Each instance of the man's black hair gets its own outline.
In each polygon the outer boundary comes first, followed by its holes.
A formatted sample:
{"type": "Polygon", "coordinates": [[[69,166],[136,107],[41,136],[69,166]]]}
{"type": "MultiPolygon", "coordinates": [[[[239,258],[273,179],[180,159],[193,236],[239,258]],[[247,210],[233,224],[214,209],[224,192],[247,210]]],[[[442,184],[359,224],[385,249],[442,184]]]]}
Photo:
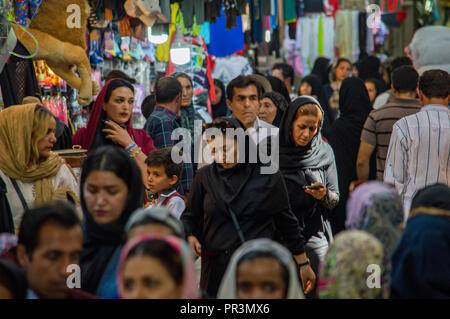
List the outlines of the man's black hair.
{"type": "Polygon", "coordinates": [[[172,77],[164,77],[159,79],[155,86],[155,94],[157,103],[168,103],[173,101],[176,97],[182,93],[182,87],[179,81],[172,77]]]}
{"type": "Polygon", "coordinates": [[[430,70],[423,73],[419,80],[419,90],[428,98],[447,98],[450,94],[450,74],[443,70],[430,70]]]}
{"type": "Polygon", "coordinates": [[[391,81],[394,88],[396,90],[400,93],[414,92],[417,88],[419,76],[416,70],[411,66],[401,66],[392,72],[391,77],[391,81]]]}
{"type": "Polygon", "coordinates": [[[150,94],[152,95],[148,95],[143,101],[141,107],[141,111],[143,116],[144,116],[147,120],[153,111],[156,105],[156,99],[154,94],[150,94]]]}
{"type": "Polygon", "coordinates": [[[23,245],[30,259],[32,259],[33,252],[37,248],[42,227],[46,224],[51,223],[62,227],[66,229],[71,229],[77,226],[81,226],[81,222],[75,211],[75,207],[67,202],[58,201],[56,202],[39,206],[26,210],[22,218],[19,230],[18,243],[23,245]]]}
{"type": "Polygon", "coordinates": [[[232,80],[227,86],[226,91],[228,100],[232,101],[232,100],[234,96],[234,88],[245,88],[252,85],[256,87],[257,89],[258,97],[259,99],[262,94],[262,88],[259,82],[254,78],[248,75],[240,75],[232,80]]]}
{"type": "Polygon", "coordinates": [[[398,68],[404,66],[413,66],[412,60],[409,57],[405,56],[401,56],[396,58],[391,62],[390,69],[390,74],[398,68]]]}
{"type": "Polygon", "coordinates": [[[293,82],[294,78],[294,70],[292,66],[286,63],[276,63],[272,68],[272,70],[278,69],[282,71],[282,74],[285,79],[290,78],[291,78],[293,82]]]}

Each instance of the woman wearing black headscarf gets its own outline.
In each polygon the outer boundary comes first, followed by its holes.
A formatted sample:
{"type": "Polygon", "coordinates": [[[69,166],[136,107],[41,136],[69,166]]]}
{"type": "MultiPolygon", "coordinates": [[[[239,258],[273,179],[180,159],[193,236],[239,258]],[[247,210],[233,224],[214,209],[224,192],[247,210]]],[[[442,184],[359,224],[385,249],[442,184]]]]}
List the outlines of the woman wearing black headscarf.
{"type": "Polygon", "coordinates": [[[330,63],[330,59],[324,57],[320,57],[315,60],[311,74],[313,74],[317,76],[320,80],[322,84],[323,85],[327,84],[330,82],[329,77],[330,70],[331,68],[330,63]]]}
{"type": "Polygon", "coordinates": [[[276,229],[283,235],[284,241],[300,265],[300,273],[303,284],[303,289],[307,292],[314,286],[315,276],[307,262],[299,223],[290,209],[285,183],[279,171],[263,171],[269,168],[253,158],[257,153],[256,147],[249,135],[245,133],[245,127],[235,118],[221,118],[214,121],[211,126],[224,134],[230,129],[234,129],[237,136],[218,136],[209,140],[215,162],[198,170],[193,182],[186,209],[181,218],[184,225],[189,243],[202,262],[200,288],[206,291],[210,296],[215,297],[220,283],[232,254],[243,242],[261,237],[274,238],[276,229]]]}
{"type": "Polygon", "coordinates": [[[288,103],[284,97],[280,94],[276,92],[267,92],[262,95],[260,102],[260,108],[258,118],[264,121],[277,127],[279,127],[282,118],[284,113],[288,106],[288,103]]]}
{"type": "Polygon", "coordinates": [[[27,284],[25,272],[18,266],[11,261],[5,258],[0,257],[0,299],[25,299],[27,292],[27,284]]]}
{"type": "Polygon", "coordinates": [[[443,184],[436,184],[423,188],[417,192],[412,201],[410,214],[400,242],[392,256],[391,289],[391,298],[412,299],[418,298],[437,299],[450,299],[450,278],[449,274],[450,264],[450,188],[443,184]]]}
{"type": "Polygon", "coordinates": [[[380,59],[375,56],[369,56],[365,58],[358,64],[358,72],[359,78],[363,80],[364,81],[369,78],[374,78],[382,80],[381,79],[380,66],[381,64],[380,59]]]}
{"type": "Polygon", "coordinates": [[[372,109],[372,106],[364,83],[361,79],[352,77],[344,80],[340,89],[339,96],[339,106],[341,114],[339,118],[335,120],[329,131],[328,139],[330,144],[334,151],[338,174],[339,188],[341,195],[341,200],[338,206],[334,210],[331,216],[332,226],[335,233],[345,229],[346,208],[346,204],[349,194],[349,187],[351,182],[357,180],[356,167],[357,154],[359,149],[361,132],[367,117],[372,109]]]}
{"type": "Polygon", "coordinates": [[[266,77],[270,83],[271,87],[272,87],[272,91],[276,92],[282,95],[286,100],[289,103],[291,100],[289,93],[289,92],[286,87],[285,83],[281,80],[273,76],[270,75],[266,76],[266,77]]]}
{"type": "Polygon", "coordinates": [[[84,235],[83,249],[80,263],[82,274],[82,289],[103,298],[117,296],[117,286],[116,277],[119,258],[125,236],[124,229],[130,215],[137,209],[143,206],[144,196],[144,189],[139,168],[124,150],[110,146],[106,146],[97,149],[83,163],[81,179],[81,204],[85,220],[83,229],[84,235]]]}
{"type": "Polygon", "coordinates": [[[333,114],[331,108],[329,107],[325,92],[322,84],[319,78],[316,75],[312,74],[302,79],[299,89],[299,96],[306,95],[311,96],[317,99],[321,106],[324,111],[324,117],[323,121],[322,134],[327,138],[327,132],[334,120],[337,116],[337,114],[333,114]]]}
{"type": "Polygon", "coordinates": [[[231,114],[231,112],[226,103],[226,90],[224,85],[220,80],[216,79],[214,79],[214,83],[216,98],[216,102],[212,104],[212,118],[215,119],[221,117],[227,116],[231,114]]]}
{"type": "Polygon", "coordinates": [[[330,227],[327,218],[328,211],[332,209],[339,203],[339,193],[335,160],[331,147],[323,140],[320,132],[322,124],[323,112],[319,102],[314,98],[307,96],[301,96],[291,103],[282,121],[280,128],[280,169],[285,179],[289,195],[289,200],[293,211],[300,223],[304,225],[303,233],[306,243],[306,252],[311,261],[313,270],[317,271],[320,260],[324,260],[328,247],[326,236],[331,240],[332,236],[330,227]]]}

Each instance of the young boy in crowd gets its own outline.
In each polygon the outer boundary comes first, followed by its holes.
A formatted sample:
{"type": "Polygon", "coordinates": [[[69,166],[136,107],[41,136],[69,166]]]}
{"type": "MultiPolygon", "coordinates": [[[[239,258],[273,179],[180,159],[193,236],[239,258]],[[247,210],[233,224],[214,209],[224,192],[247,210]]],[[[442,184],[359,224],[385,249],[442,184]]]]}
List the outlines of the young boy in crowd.
{"type": "Polygon", "coordinates": [[[185,202],[183,198],[176,190],[178,184],[181,176],[182,168],[182,164],[177,164],[173,162],[171,155],[172,147],[167,147],[152,151],[146,160],[148,176],[148,182],[149,190],[154,194],[154,198],[149,206],[159,207],[163,206],[168,208],[171,213],[180,220],[181,215],[185,209],[185,202]]]}

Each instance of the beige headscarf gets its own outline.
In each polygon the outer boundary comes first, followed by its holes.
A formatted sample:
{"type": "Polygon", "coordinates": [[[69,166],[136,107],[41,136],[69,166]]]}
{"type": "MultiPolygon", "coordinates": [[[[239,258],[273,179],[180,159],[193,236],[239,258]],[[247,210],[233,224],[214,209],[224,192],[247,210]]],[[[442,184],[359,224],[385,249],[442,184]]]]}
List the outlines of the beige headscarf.
{"type": "Polygon", "coordinates": [[[41,203],[53,200],[67,200],[67,195],[70,195],[78,206],[79,200],[73,191],[67,187],[60,187],[55,190],[51,179],[66,161],[57,155],[52,153],[49,158],[39,162],[39,156],[36,145],[32,145],[33,126],[36,104],[21,105],[11,106],[0,112],[0,169],[8,176],[26,183],[35,183],[36,202],[41,203]]]}

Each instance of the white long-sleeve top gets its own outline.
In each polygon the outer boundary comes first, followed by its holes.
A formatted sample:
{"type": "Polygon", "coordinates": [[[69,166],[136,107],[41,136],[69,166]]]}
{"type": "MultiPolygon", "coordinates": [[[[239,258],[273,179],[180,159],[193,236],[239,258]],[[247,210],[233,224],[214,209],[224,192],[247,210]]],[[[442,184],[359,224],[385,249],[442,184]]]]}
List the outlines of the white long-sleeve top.
{"type": "Polygon", "coordinates": [[[393,184],[403,200],[404,208],[404,219],[406,222],[408,216],[412,199],[417,191],[426,186],[438,183],[446,184],[450,186],[450,171],[449,167],[450,151],[450,110],[447,106],[441,105],[427,105],[422,108],[421,111],[413,115],[407,116],[401,119],[394,124],[387,155],[383,182],[393,184]]]}

